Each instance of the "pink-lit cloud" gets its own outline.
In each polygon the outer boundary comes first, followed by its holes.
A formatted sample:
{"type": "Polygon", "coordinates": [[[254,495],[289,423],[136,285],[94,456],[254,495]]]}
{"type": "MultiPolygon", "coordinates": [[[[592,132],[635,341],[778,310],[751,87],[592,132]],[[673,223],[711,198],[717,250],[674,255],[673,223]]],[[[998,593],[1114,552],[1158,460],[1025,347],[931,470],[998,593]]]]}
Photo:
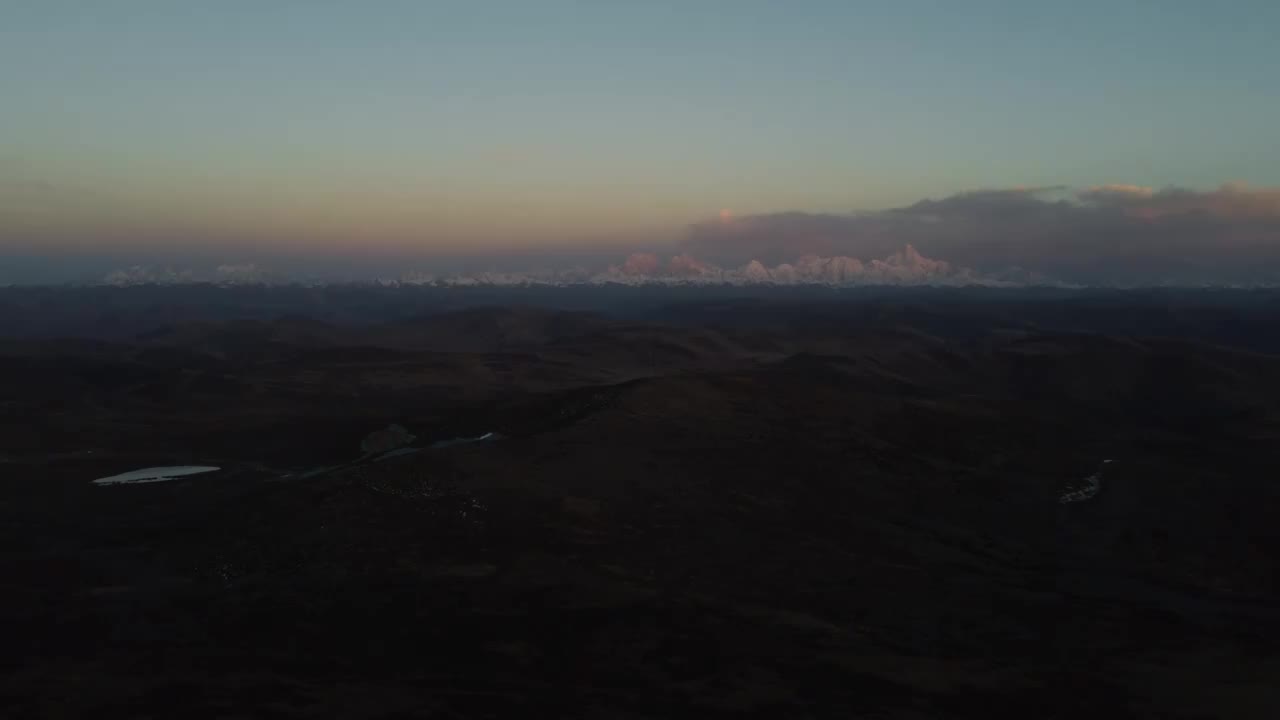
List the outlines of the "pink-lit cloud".
{"type": "Polygon", "coordinates": [[[1269,218],[1280,219],[1280,188],[1254,188],[1244,183],[1227,183],[1212,191],[1200,192],[1174,188],[1157,191],[1153,188],[1131,185],[1109,185],[1097,187],[1078,193],[1082,201],[1104,206],[1119,207],[1136,216],[1150,218],[1192,213],[1205,213],[1227,219],[1269,218]]]}

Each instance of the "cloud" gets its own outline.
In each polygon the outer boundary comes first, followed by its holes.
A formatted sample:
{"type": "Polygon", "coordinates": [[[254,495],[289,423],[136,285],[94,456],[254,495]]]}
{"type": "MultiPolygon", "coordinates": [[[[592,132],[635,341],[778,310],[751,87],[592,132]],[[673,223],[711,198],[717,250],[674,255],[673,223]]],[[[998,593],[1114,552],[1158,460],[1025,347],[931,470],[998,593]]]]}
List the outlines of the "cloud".
{"type": "Polygon", "coordinates": [[[1154,188],[1128,184],[1107,184],[1109,185],[1096,186],[1080,192],[1077,196],[1082,200],[1101,204],[1116,203],[1122,204],[1137,201],[1147,200],[1153,197],[1155,193],[1154,188]]]}
{"type": "Polygon", "coordinates": [[[686,253],[723,264],[737,265],[758,259],[767,265],[790,263],[805,255],[881,257],[909,244],[928,255],[990,273],[1016,267],[1066,281],[1093,284],[1139,284],[1280,281],[1280,190],[1233,183],[1209,191],[1110,184],[1074,191],[1064,187],[1015,188],[967,192],[884,211],[842,214],[784,212],[705,222],[691,226],[681,247],[686,253]]]}
{"type": "Polygon", "coordinates": [[[648,253],[635,253],[628,257],[626,261],[619,270],[624,275],[641,277],[656,274],[661,266],[661,261],[656,254],[648,253]]]}
{"type": "Polygon", "coordinates": [[[1189,214],[1207,214],[1223,219],[1274,219],[1280,222],[1280,188],[1270,189],[1265,188],[1255,189],[1244,183],[1225,183],[1214,191],[1200,192],[1174,188],[1157,191],[1151,188],[1131,185],[1108,185],[1089,189],[1078,194],[1081,200],[1095,205],[1121,208],[1132,215],[1143,218],[1150,218],[1189,214]]]}

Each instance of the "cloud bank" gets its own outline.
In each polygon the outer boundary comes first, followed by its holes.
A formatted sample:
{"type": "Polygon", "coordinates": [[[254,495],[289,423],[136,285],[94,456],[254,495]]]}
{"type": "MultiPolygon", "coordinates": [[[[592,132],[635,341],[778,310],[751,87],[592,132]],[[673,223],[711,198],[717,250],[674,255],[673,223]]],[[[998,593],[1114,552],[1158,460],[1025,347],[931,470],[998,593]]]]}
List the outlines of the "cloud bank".
{"type": "Polygon", "coordinates": [[[717,263],[734,264],[758,260],[766,264],[788,262],[802,255],[881,257],[909,243],[926,254],[983,272],[1002,272],[1015,268],[1073,283],[1113,285],[1280,281],[1280,189],[1256,188],[1234,182],[1209,191],[1113,184],[1072,191],[1062,187],[1005,189],[963,193],[937,200],[923,200],[906,207],[867,213],[833,214],[782,212],[694,224],[683,243],[684,252],[717,263]]]}

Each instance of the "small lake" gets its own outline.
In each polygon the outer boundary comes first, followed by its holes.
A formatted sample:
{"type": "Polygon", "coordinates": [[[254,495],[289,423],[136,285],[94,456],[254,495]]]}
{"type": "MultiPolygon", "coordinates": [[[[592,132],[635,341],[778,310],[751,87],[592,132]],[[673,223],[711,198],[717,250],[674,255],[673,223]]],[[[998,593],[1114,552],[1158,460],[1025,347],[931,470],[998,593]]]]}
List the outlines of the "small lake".
{"type": "Polygon", "coordinates": [[[162,482],[186,476],[217,471],[222,468],[214,466],[167,466],[140,469],[94,480],[94,485],[138,484],[145,483],[162,482]]]}

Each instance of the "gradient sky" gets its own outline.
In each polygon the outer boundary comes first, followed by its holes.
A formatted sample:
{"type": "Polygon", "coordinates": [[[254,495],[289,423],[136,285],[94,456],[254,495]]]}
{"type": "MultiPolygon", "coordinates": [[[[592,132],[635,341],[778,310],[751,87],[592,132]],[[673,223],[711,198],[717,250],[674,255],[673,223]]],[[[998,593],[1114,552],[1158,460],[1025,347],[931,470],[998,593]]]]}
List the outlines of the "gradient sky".
{"type": "Polygon", "coordinates": [[[986,0],[802,1],[441,0],[295,1],[0,0],[0,252],[26,258],[130,248],[231,255],[269,246],[283,252],[438,252],[642,241],[667,237],[725,207],[743,214],[793,209],[835,211],[887,207],[979,188],[1114,183],[1212,188],[1227,180],[1280,186],[1280,92],[1276,92],[1280,4],[1270,0],[1048,3],[986,0]]]}

